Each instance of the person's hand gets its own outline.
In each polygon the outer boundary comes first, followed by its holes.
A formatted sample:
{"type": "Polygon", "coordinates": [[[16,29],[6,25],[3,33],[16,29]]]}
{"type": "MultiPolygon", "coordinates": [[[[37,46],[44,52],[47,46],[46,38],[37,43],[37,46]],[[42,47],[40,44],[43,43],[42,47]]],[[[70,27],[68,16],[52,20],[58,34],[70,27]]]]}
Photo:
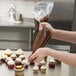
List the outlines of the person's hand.
{"type": "Polygon", "coordinates": [[[39,30],[41,30],[45,27],[46,28],[50,31],[51,35],[51,37],[52,37],[55,30],[52,26],[52,25],[46,22],[41,22],[39,26],[39,30]]]}
{"type": "Polygon", "coordinates": [[[44,57],[48,56],[48,49],[50,48],[40,48],[38,49],[37,49],[35,53],[31,56],[30,56],[29,60],[32,61],[33,59],[35,63],[36,62],[39,63],[44,57]],[[36,60],[34,60],[34,59],[35,59],[36,60]]]}

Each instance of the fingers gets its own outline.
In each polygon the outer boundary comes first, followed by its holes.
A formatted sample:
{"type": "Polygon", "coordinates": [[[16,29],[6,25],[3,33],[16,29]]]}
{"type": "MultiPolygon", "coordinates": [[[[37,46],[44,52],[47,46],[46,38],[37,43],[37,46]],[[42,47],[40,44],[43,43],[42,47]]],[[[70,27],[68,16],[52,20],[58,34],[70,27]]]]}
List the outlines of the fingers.
{"type": "Polygon", "coordinates": [[[51,25],[49,23],[45,22],[41,22],[39,25],[39,30],[42,30],[45,26],[47,28],[51,25]]]}
{"type": "Polygon", "coordinates": [[[45,24],[41,23],[40,22],[39,29],[40,30],[42,30],[45,26],[45,24]]]}
{"type": "Polygon", "coordinates": [[[37,54],[35,52],[34,54],[30,56],[29,60],[32,61],[33,61],[37,58],[37,54]]]}
{"type": "Polygon", "coordinates": [[[29,61],[31,59],[29,58],[33,55],[31,54],[28,58],[29,61]]]}
{"type": "Polygon", "coordinates": [[[29,59],[30,61],[39,63],[42,59],[37,53],[33,53],[35,54],[31,55],[29,59]]]}
{"type": "Polygon", "coordinates": [[[40,21],[41,22],[39,27],[39,31],[40,30],[44,29],[42,28],[45,27],[45,23],[43,23],[48,21],[48,17],[44,16],[46,17],[41,18],[40,21]]]}
{"type": "Polygon", "coordinates": [[[38,57],[32,62],[35,62],[40,63],[40,62],[43,58],[38,57]]]}

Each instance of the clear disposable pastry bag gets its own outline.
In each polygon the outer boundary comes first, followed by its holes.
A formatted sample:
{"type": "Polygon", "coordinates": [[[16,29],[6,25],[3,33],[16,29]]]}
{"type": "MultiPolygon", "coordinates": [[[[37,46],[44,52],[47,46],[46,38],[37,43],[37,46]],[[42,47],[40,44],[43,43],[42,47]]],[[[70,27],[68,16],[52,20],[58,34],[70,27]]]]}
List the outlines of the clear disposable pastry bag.
{"type": "Polygon", "coordinates": [[[34,7],[33,10],[34,18],[39,22],[40,22],[40,18],[41,19],[44,17],[49,17],[51,13],[54,6],[54,2],[52,1],[39,1],[41,2],[37,2],[34,7]]]}

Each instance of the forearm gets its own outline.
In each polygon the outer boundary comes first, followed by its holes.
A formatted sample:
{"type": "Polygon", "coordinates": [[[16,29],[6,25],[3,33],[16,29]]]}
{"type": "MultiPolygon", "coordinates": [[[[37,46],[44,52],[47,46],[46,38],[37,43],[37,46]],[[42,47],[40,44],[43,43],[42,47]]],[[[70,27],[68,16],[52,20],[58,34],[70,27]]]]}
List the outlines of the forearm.
{"type": "Polygon", "coordinates": [[[76,54],[73,54],[66,52],[53,50],[52,48],[52,50],[48,49],[49,53],[48,51],[48,55],[54,57],[54,58],[59,60],[71,66],[75,66],[76,68],[76,54]]]}
{"type": "Polygon", "coordinates": [[[67,31],[61,30],[54,30],[52,33],[52,38],[54,39],[61,40],[73,43],[76,43],[76,32],[67,31]]]}

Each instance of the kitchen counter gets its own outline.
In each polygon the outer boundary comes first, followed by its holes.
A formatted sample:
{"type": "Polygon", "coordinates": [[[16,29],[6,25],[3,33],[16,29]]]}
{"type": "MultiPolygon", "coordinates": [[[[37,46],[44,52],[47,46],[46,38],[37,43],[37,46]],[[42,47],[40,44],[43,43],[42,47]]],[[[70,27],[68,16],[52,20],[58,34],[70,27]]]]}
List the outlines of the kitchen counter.
{"type": "MultiPolygon", "coordinates": [[[[60,64],[62,65],[57,65],[56,64],[55,69],[49,69],[47,64],[47,68],[46,73],[41,73],[40,70],[38,74],[34,74],[32,68],[33,70],[33,66],[29,66],[28,69],[25,69],[24,74],[24,76],[75,76],[74,73],[74,72],[71,71],[72,69],[73,68],[63,63],[60,64]],[[72,74],[72,73],[73,73],[73,74],[72,74]]],[[[0,66],[0,75],[5,76],[15,76],[14,70],[10,70],[5,66],[7,65],[3,64],[1,65],[0,66]]],[[[30,54],[32,52],[28,51],[25,51],[25,53],[26,59],[30,54]]],[[[48,61],[49,59],[51,57],[48,57],[48,61]]],[[[1,52],[1,51],[0,50],[0,52],[1,52]]],[[[47,63],[48,65],[48,62],[47,63]]],[[[75,69],[74,68],[74,70],[75,70],[75,69]]]]}
{"type": "MultiPolygon", "coordinates": [[[[59,66],[61,65],[56,66],[55,69],[47,69],[46,73],[44,73],[44,74],[39,71],[39,73],[37,75],[33,73],[33,69],[32,71],[33,67],[29,66],[28,69],[25,69],[24,74],[24,76],[27,76],[25,75],[30,76],[69,76],[69,68],[68,70],[67,65],[63,64],[64,65],[59,66]]],[[[0,75],[5,76],[15,76],[14,70],[9,70],[6,66],[5,64],[1,65],[0,66],[0,75]]]]}
{"type": "MultiPolygon", "coordinates": [[[[25,69],[24,74],[24,76],[76,76],[76,68],[75,67],[71,67],[64,63],[61,63],[61,65],[57,65],[56,64],[55,69],[49,69],[47,64],[47,68],[46,73],[41,73],[40,70],[38,74],[34,74],[32,69],[33,67],[34,66],[29,66],[28,69],[25,69]]],[[[1,65],[0,66],[0,75],[3,76],[15,76],[14,70],[10,70],[5,66],[7,65],[3,64],[1,65]]],[[[31,52],[29,51],[25,51],[25,53],[26,59],[29,55],[30,57],[31,52]]],[[[4,50],[0,50],[0,54],[2,51],[4,50]]],[[[48,57],[48,61],[49,59],[51,57],[48,57]]],[[[48,65],[48,62],[47,63],[48,65]]]]}
{"type": "MultiPolygon", "coordinates": [[[[62,65],[56,65],[55,69],[49,69],[47,64],[47,69],[45,74],[44,72],[44,74],[39,71],[39,73],[38,74],[34,74],[32,68],[34,67],[30,66],[29,65],[28,69],[25,69],[24,74],[24,76],[76,76],[74,75],[68,75],[70,74],[69,71],[70,73],[69,66],[63,63],[60,64],[62,65]]],[[[0,65],[0,75],[5,76],[15,76],[14,70],[10,70],[7,68],[5,64],[1,64],[3,65],[0,65]]],[[[25,52],[26,57],[28,57],[29,56],[31,52],[25,52]]],[[[48,58],[49,60],[49,57],[48,58]]]]}
{"type": "Polygon", "coordinates": [[[22,28],[20,27],[29,28],[35,28],[34,19],[32,18],[25,18],[24,21],[21,22],[21,23],[18,21],[17,21],[14,23],[6,21],[1,21],[0,23],[0,27],[18,27],[22,28]]]}

